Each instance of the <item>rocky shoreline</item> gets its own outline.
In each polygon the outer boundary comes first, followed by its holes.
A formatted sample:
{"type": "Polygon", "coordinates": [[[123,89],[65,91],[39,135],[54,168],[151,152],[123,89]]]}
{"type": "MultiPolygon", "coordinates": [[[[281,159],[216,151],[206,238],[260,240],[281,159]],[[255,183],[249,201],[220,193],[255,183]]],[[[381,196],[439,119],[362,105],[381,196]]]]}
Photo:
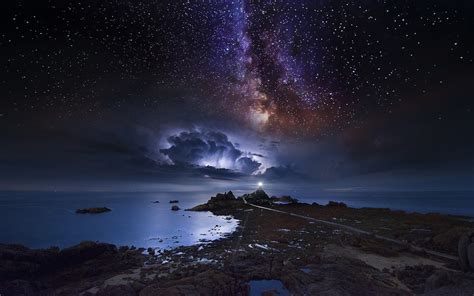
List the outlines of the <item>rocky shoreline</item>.
{"type": "MultiPolygon", "coordinates": [[[[0,295],[141,295],[249,295],[260,282],[279,283],[292,295],[474,295],[474,279],[467,255],[459,262],[434,256],[409,247],[414,245],[457,257],[461,245],[465,247],[466,255],[472,246],[470,232],[474,227],[473,223],[457,217],[435,214],[421,214],[370,208],[355,209],[334,201],[327,205],[303,204],[290,197],[270,197],[261,189],[238,198],[231,192],[216,195],[204,204],[188,210],[209,211],[217,215],[231,215],[240,221],[239,229],[222,239],[204,244],[167,250],[139,249],[92,242],[85,242],[67,249],[32,250],[18,245],[0,245],[0,295]],[[364,230],[371,234],[364,235],[328,225],[254,207],[246,202],[277,210],[319,219],[364,230]],[[377,236],[389,237],[407,244],[398,244],[380,240],[377,236]]],[[[274,285],[264,295],[276,295],[281,287],[274,285]]]]}

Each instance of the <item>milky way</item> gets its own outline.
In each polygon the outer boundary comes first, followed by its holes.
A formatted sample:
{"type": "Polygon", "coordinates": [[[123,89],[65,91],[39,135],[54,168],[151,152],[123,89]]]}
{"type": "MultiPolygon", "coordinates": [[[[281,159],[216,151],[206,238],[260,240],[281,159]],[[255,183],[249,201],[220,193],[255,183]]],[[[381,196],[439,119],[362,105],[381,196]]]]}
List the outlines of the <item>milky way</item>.
{"type": "Polygon", "coordinates": [[[393,113],[401,102],[431,95],[430,89],[456,82],[447,73],[467,73],[472,65],[472,38],[468,38],[472,18],[468,13],[472,8],[472,2],[462,1],[455,5],[440,1],[419,4],[412,1],[317,1],[150,1],[141,2],[113,1],[64,3],[59,1],[45,3],[21,1],[4,10],[4,32],[0,37],[4,55],[2,86],[6,107],[2,114],[11,118],[28,113],[41,113],[57,119],[98,116],[111,112],[128,109],[131,104],[153,112],[166,108],[170,99],[193,103],[197,98],[200,111],[243,121],[256,130],[294,135],[325,135],[348,127],[361,126],[369,113],[393,113]]]}
{"type": "Polygon", "coordinates": [[[130,172],[151,176],[158,172],[169,177],[181,168],[188,174],[195,174],[179,166],[189,157],[185,165],[218,168],[229,177],[228,169],[255,174],[273,166],[273,175],[280,176],[297,169],[319,179],[397,170],[472,169],[474,141],[471,136],[473,127],[473,101],[474,2],[470,0],[449,1],[327,0],[223,0],[193,1],[133,0],[35,1],[7,1],[1,11],[0,61],[0,129],[2,133],[0,163],[4,178],[16,179],[14,171],[23,176],[27,171],[31,179],[46,175],[43,168],[51,168],[51,176],[95,172],[106,175],[122,172],[123,176],[130,172]],[[179,154],[188,150],[167,139],[200,130],[226,135],[241,155],[230,156],[213,147],[207,136],[201,135],[200,153],[179,154]],[[160,165],[165,157],[177,165],[171,169],[160,165]]]}
{"type": "Polygon", "coordinates": [[[472,58],[465,58],[465,53],[471,56],[461,45],[462,35],[446,33],[463,22],[457,9],[444,5],[418,6],[409,1],[395,5],[370,1],[366,3],[329,1],[288,1],[234,1],[221,7],[227,16],[217,34],[216,50],[218,67],[226,76],[221,96],[226,99],[238,114],[245,114],[253,126],[260,129],[296,134],[320,134],[359,124],[372,107],[388,113],[404,99],[408,91],[414,92],[419,96],[424,96],[429,85],[447,83],[446,77],[439,77],[438,68],[444,66],[446,61],[435,58],[442,53],[456,65],[472,63],[472,58]],[[435,54],[424,52],[433,42],[437,42],[435,54]],[[435,32],[440,41],[427,39],[435,32]]]}

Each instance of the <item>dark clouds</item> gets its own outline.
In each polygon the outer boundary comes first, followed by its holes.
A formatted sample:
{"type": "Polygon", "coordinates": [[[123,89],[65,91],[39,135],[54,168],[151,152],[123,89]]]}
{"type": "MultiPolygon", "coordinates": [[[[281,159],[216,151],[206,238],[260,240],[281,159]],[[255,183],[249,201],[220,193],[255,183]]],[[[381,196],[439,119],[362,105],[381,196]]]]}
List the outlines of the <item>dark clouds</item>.
{"type": "Polygon", "coordinates": [[[196,131],[183,131],[176,135],[173,135],[167,138],[167,142],[171,145],[169,148],[160,149],[160,152],[167,156],[174,164],[183,165],[195,165],[199,166],[220,168],[236,170],[249,175],[257,171],[262,164],[251,157],[253,153],[242,151],[236,147],[237,145],[231,142],[226,134],[216,131],[196,131]]]}
{"type": "Polygon", "coordinates": [[[302,181],[308,181],[311,179],[307,176],[297,171],[294,168],[288,165],[289,166],[283,166],[271,167],[266,170],[261,176],[263,179],[275,181],[276,180],[295,181],[301,182],[302,181]]]}
{"type": "Polygon", "coordinates": [[[237,164],[239,168],[240,171],[246,174],[251,174],[255,172],[261,165],[259,162],[252,159],[248,157],[242,157],[237,160],[237,164]]]}

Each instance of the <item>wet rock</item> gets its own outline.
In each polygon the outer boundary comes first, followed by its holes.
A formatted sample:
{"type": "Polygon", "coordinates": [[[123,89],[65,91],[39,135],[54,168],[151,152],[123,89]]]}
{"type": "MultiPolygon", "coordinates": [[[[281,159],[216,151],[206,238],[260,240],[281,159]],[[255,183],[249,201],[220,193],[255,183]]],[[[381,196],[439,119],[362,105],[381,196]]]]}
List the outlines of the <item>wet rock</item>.
{"type": "Polygon", "coordinates": [[[173,205],[171,208],[172,211],[179,211],[180,209],[177,205],[173,205]]]}
{"type": "Polygon", "coordinates": [[[170,200],[169,203],[179,203],[179,201],[177,200],[170,200]]]}
{"type": "Polygon", "coordinates": [[[94,208],[90,208],[78,209],[76,210],[76,214],[98,214],[102,213],[109,212],[112,210],[106,207],[92,207],[94,208]]]}

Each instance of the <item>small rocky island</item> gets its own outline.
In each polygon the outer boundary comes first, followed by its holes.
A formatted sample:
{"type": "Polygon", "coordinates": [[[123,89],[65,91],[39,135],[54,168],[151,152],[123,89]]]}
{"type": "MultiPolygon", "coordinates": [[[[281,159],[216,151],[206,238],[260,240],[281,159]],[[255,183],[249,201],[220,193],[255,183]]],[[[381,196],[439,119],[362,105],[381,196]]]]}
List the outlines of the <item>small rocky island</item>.
{"type": "Polygon", "coordinates": [[[330,202],[326,205],[300,203],[290,196],[270,197],[261,188],[254,192],[237,197],[230,191],[211,197],[207,203],[193,207],[191,211],[209,211],[215,214],[238,219],[241,223],[235,232],[221,239],[203,244],[166,250],[149,248],[147,254],[141,249],[89,242],[65,249],[52,248],[43,250],[33,250],[17,245],[0,245],[0,295],[73,295],[96,296],[119,295],[140,296],[163,295],[250,295],[255,285],[264,282],[273,285],[262,295],[277,295],[281,292],[292,295],[470,295],[474,294],[474,263],[472,253],[474,242],[474,223],[464,217],[435,214],[422,214],[376,208],[352,208],[341,202],[330,202]]]}
{"type": "Polygon", "coordinates": [[[290,196],[286,196],[278,197],[274,196],[270,197],[267,194],[263,189],[260,188],[254,192],[247,194],[245,194],[237,198],[234,195],[232,191],[227,192],[223,193],[219,193],[215,196],[210,199],[207,203],[199,205],[188,210],[191,211],[210,211],[214,213],[219,213],[219,211],[227,212],[245,206],[246,202],[257,205],[265,205],[270,206],[274,204],[291,204],[299,202],[290,196]]]}
{"type": "Polygon", "coordinates": [[[97,214],[109,212],[112,210],[106,207],[93,207],[91,208],[77,209],[76,212],[76,214],[97,214]]]}

